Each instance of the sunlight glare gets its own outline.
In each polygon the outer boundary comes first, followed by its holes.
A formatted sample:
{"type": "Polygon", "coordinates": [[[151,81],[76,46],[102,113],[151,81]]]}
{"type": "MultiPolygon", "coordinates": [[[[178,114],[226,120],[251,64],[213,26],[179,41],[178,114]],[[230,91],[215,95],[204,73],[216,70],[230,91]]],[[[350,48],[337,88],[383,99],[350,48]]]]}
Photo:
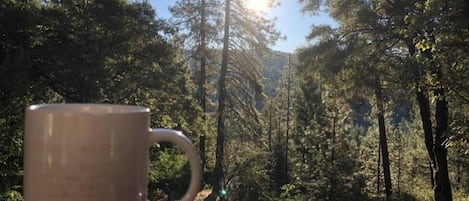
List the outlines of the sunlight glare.
{"type": "Polygon", "coordinates": [[[268,8],[268,0],[247,0],[247,2],[246,4],[248,9],[250,9],[254,11],[266,11],[268,8]]]}

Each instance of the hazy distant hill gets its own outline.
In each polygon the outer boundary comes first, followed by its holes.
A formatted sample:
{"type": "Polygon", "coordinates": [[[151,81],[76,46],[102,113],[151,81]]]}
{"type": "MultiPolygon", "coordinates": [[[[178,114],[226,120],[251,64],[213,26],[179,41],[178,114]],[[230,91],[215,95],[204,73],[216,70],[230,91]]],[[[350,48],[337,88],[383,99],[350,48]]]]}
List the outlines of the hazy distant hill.
{"type": "Polygon", "coordinates": [[[275,91],[282,72],[288,62],[288,58],[293,54],[277,51],[271,51],[270,53],[266,55],[264,65],[263,74],[265,78],[265,83],[264,81],[265,89],[265,93],[269,96],[271,97],[275,95],[275,91]]]}

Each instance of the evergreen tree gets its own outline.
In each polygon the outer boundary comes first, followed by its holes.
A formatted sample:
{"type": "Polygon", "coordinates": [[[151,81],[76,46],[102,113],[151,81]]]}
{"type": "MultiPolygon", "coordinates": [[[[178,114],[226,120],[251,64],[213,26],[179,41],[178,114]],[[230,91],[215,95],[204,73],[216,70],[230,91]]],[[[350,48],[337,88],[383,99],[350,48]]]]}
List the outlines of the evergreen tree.
{"type": "Polygon", "coordinates": [[[213,77],[213,70],[218,62],[217,45],[220,40],[219,32],[221,19],[221,2],[217,0],[194,0],[192,1],[179,1],[171,8],[171,12],[176,20],[172,23],[176,26],[180,28],[180,34],[184,41],[184,47],[191,52],[190,58],[191,64],[199,68],[193,69],[194,81],[197,85],[197,97],[203,112],[202,118],[203,118],[202,132],[199,137],[199,147],[203,165],[205,168],[206,158],[206,136],[209,130],[208,114],[209,104],[207,104],[208,98],[208,91],[210,91],[209,80],[206,78],[213,77]]]}
{"type": "MultiPolygon", "coordinates": [[[[241,136],[254,139],[262,133],[262,129],[258,128],[261,124],[258,111],[255,107],[255,103],[262,95],[262,66],[260,60],[268,45],[274,42],[278,37],[278,33],[273,30],[273,22],[269,21],[264,15],[258,15],[249,11],[246,7],[245,2],[236,0],[230,1],[225,1],[225,12],[223,46],[220,73],[218,83],[218,89],[217,128],[215,164],[213,187],[212,193],[206,200],[215,200],[222,189],[225,176],[225,141],[233,139],[230,137],[239,133],[241,136]]],[[[255,141],[251,143],[259,143],[255,141]]]]}
{"type": "Polygon", "coordinates": [[[199,118],[199,111],[189,92],[193,90],[188,77],[187,66],[183,64],[180,50],[167,37],[173,31],[167,24],[157,19],[153,9],[146,3],[131,3],[123,1],[103,0],[96,1],[36,2],[22,2],[2,1],[0,8],[1,42],[0,71],[8,76],[6,80],[2,79],[0,87],[1,103],[8,106],[0,110],[1,136],[6,136],[0,141],[2,150],[1,165],[2,183],[0,191],[2,200],[20,200],[22,163],[22,137],[24,108],[29,104],[62,102],[87,102],[144,105],[150,107],[155,113],[152,117],[152,126],[176,128],[184,131],[188,136],[199,118]],[[26,22],[16,25],[11,22],[26,22]]]}

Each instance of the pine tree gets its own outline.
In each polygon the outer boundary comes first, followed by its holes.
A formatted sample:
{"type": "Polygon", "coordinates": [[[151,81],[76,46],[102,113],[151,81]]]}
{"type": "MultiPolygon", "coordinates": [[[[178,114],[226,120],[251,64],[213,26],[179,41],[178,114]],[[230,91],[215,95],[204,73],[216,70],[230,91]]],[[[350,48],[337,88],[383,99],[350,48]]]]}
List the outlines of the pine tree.
{"type": "Polygon", "coordinates": [[[194,82],[197,83],[197,97],[203,112],[202,119],[202,130],[199,137],[199,148],[203,165],[204,168],[207,161],[206,160],[206,143],[207,135],[210,129],[208,127],[209,123],[208,114],[209,104],[207,103],[208,99],[209,80],[207,79],[210,75],[211,69],[213,69],[215,64],[218,60],[218,56],[216,53],[216,46],[210,44],[218,43],[219,39],[218,29],[220,25],[221,17],[220,9],[221,3],[217,0],[194,0],[190,1],[177,1],[175,5],[170,9],[174,20],[173,24],[183,30],[187,30],[179,32],[184,41],[184,47],[192,53],[189,56],[191,63],[198,68],[193,68],[194,82]]]}
{"type": "MultiPolygon", "coordinates": [[[[245,1],[232,0],[225,1],[225,13],[223,45],[220,73],[218,85],[217,133],[215,170],[212,193],[206,200],[213,200],[218,197],[225,178],[224,165],[225,149],[225,141],[230,139],[229,133],[239,133],[244,137],[253,139],[262,133],[261,125],[259,114],[255,106],[256,101],[262,96],[262,68],[260,60],[266,50],[267,46],[274,42],[278,37],[278,33],[273,30],[273,24],[265,16],[252,14],[245,6],[245,1]]],[[[253,143],[259,143],[255,141],[253,143]]]]}
{"type": "Polygon", "coordinates": [[[387,59],[398,58],[405,62],[398,62],[394,69],[401,73],[402,81],[407,83],[407,89],[414,91],[420,111],[420,117],[423,127],[428,156],[432,164],[432,172],[431,182],[434,186],[434,194],[435,200],[452,200],[452,191],[448,176],[447,149],[445,144],[449,139],[447,133],[450,129],[449,116],[451,112],[447,105],[451,105],[451,94],[465,93],[463,89],[450,90],[451,86],[459,86],[458,82],[446,82],[450,76],[452,80],[464,80],[464,76],[453,74],[455,72],[461,72],[461,68],[454,68],[466,63],[465,56],[459,51],[466,46],[460,39],[467,38],[467,32],[462,31],[467,23],[467,15],[462,14],[467,10],[467,2],[461,1],[449,2],[445,1],[434,0],[430,1],[405,2],[399,1],[356,1],[346,4],[341,2],[327,1],[306,1],[306,8],[315,11],[323,4],[331,9],[331,15],[342,23],[340,27],[347,38],[355,35],[370,36],[369,44],[385,44],[389,47],[383,48],[387,59]],[[448,57],[459,61],[448,64],[448,57]],[[432,104],[431,99],[436,99],[432,104]]]}

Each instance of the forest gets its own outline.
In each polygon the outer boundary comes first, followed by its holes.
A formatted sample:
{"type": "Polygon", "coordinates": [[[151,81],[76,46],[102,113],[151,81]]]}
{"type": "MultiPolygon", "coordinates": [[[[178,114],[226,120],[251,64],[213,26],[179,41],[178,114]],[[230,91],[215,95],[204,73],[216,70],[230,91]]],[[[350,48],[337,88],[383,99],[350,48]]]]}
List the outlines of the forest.
{"type": "MultiPolygon", "coordinates": [[[[182,130],[198,148],[204,170],[202,191],[206,193],[205,200],[250,201],[469,201],[469,1],[463,0],[295,0],[302,4],[304,15],[315,15],[319,12],[326,12],[337,22],[337,26],[312,26],[307,38],[311,42],[291,53],[275,52],[269,48],[284,37],[275,27],[275,20],[268,18],[265,12],[254,12],[246,8],[246,0],[176,0],[170,10],[172,19],[162,19],[148,1],[108,0],[0,0],[0,201],[22,201],[24,110],[29,105],[43,103],[100,103],[142,105],[152,110],[151,126],[182,130]]],[[[168,143],[150,148],[149,200],[178,200],[188,185],[189,168],[182,151],[168,143]]],[[[270,0],[269,6],[276,7],[280,1],[270,0]]]]}

